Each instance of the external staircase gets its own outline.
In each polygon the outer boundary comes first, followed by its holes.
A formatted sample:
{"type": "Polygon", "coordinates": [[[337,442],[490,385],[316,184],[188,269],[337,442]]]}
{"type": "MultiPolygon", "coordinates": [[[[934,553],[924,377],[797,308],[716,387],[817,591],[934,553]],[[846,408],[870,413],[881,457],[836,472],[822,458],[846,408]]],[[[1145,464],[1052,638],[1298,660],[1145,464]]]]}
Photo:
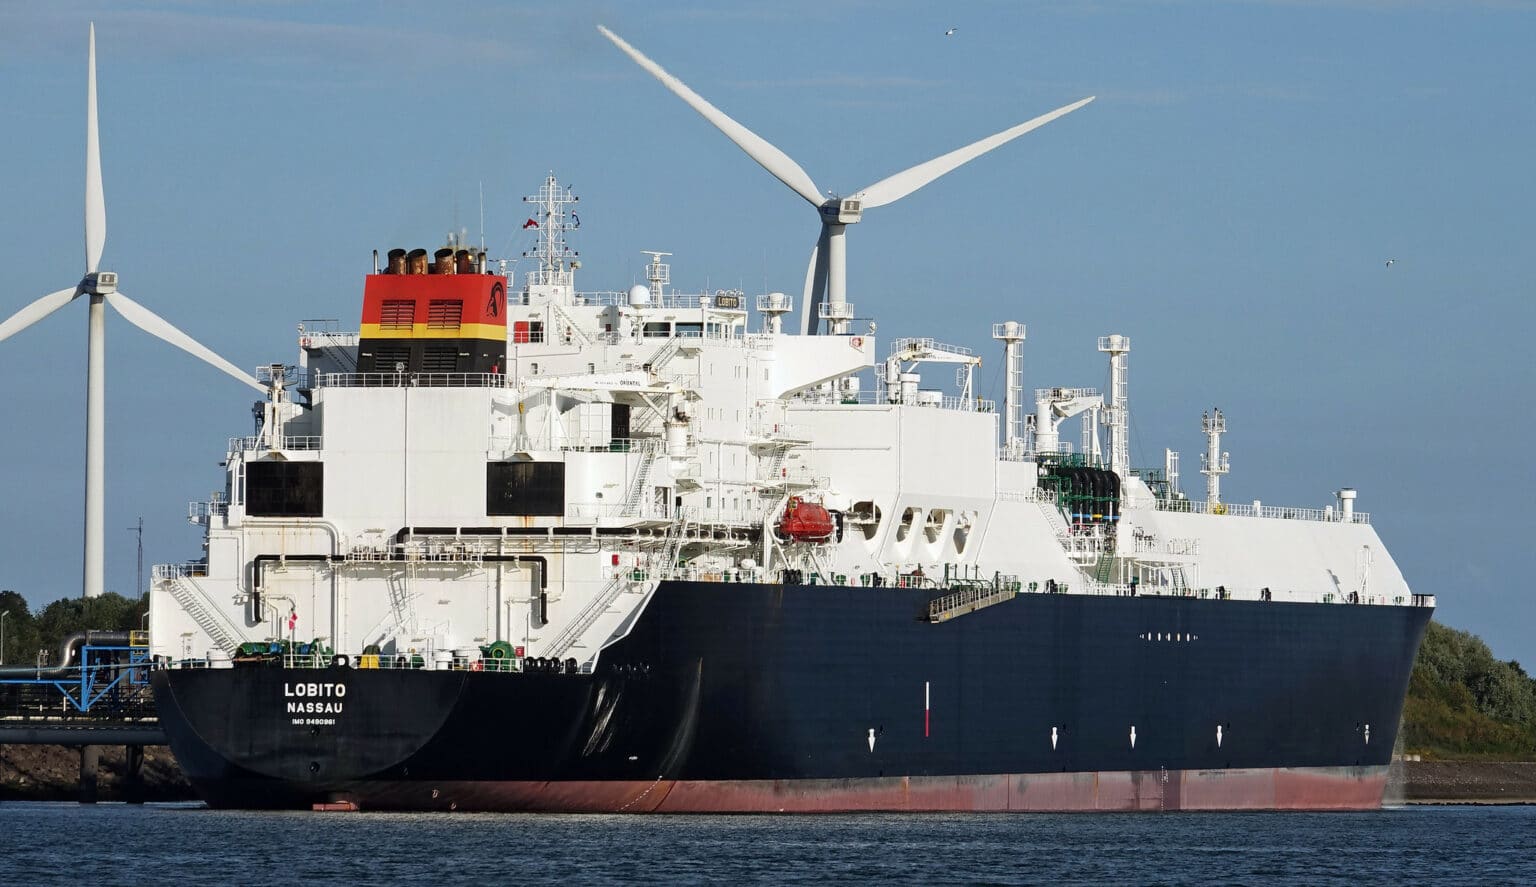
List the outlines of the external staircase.
{"type": "Polygon", "coordinates": [[[547,657],[558,659],[576,645],[583,635],[612,605],[625,588],[627,583],[626,577],[621,575],[615,577],[597,594],[588,603],[555,639],[546,652],[547,657]]]}
{"type": "Polygon", "coordinates": [[[248,639],[242,631],[232,623],[215,607],[211,606],[206,593],[191,576],[174,576],[169,583],[169,590],[174,600],[213,641],[220,649],[232,651],[248,639]]]}

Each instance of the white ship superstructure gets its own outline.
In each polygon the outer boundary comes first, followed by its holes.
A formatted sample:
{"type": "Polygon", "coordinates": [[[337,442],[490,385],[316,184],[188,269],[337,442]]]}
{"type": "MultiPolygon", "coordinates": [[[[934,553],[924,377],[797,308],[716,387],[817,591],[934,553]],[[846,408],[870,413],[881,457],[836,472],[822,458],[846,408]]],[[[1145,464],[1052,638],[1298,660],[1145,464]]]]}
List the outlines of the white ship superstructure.
{"type": "MultiPolygon", "coordinates": [[[[394,363],[361,332],[301,329],[298,364],[262,368],[269,391],[255,435],[230,440],[223,490],[189,512],[207,531],[203,560],[156,568],[150,614],[156,653],[175,659],[224,657],[243,643],[282,638],[435,663],[478,659],[482,648],[501,640],[530,656],[590,669],[640,612],[661,580],[782,581],[871,586],[919,583],[1095,595],[1153,594],[1305,602],[1409,603],[1412,593],[1348,489],[1323,508],[1186,500],[1163,472],[1130,469],[1127,435],[1129,337],[1108,334],[1097,342],[1112,364],[1110,396],[1077,387],[1039,388],[1031,412],[1021,400],[1023,323],[996,326],[1009,371],[1003,409],[974,390],[975,353],[926,338],[896,338],[883,352],[873,334],[785,335],[786,295],[723,291],[685,295],[671,289],[668,253],[651,252],[646,284],[615,293],[577,290],[577,264],[566,245],[568,192],[550,175],[531,202],[540,237],[531,269],[506,285],[504,349],[483,372],[435,371],[431,350],[394,363]],[[825,508],[833,529],[824,539],[786,529],[792,501],[825,508]]],[[[413,276],[405,256],[376,276],[406,287],[454,271],[501,282],[500,267],[451,243],[413,276]]],[[[403,323],[398,336],[451,334],[459,321],[435,315],[425,324],[403,323]]]]}

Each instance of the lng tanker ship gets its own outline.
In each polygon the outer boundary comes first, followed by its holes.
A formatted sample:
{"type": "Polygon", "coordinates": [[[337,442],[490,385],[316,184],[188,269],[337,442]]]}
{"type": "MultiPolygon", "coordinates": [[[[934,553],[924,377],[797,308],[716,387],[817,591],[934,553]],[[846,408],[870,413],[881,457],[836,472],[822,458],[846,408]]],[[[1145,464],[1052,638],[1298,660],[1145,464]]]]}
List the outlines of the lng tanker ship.
{"type": "Polygon", "coordinates": [[[827,199],[791,160],[605,29],[614,43],[816,208],[823,225],[802,295],[673,291],[667,252],[651,252],[644,285],[610,293],[577,289],[572,193],[551,174],[528,200],[529,252],[523,273],[452,236],[442,248],[376,252],[356,328],[301,327],[297,363],[263,367],[258,433],[229,440],[221,491],[188,511],[206,533],[202,559],[155,568],[150,618],[160,721],[188,778],[214,807],[581,811],[1109,810],[1371,808],[1380,804],[1413,659],[1434,599],[1412,593],[1350,490],[1321,491],[1322,508],[1223,502],[1225,416],[1206,414],[1205,498],[1182,494],[1175,452],[1151,469],[1129,465],[1128,336],[1109,333],[1093,344],[1109,363],[1110,391],[1050,384],[1024,397],[1022,322],[991,326],[1008,371],[1002,408],[973,388],[974,352],[920,336],[879,342],[846,300],[846,227],[970,159],[1086,104],[1080,101],[844,197],[827,199]]]}

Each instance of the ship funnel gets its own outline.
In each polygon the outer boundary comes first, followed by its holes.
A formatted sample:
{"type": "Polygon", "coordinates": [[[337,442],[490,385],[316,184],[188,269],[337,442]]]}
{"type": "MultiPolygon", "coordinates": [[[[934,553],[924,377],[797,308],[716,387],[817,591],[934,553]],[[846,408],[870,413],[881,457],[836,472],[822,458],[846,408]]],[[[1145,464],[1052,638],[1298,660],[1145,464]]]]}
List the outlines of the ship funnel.
{"type": "Polygon", "coordinates": [[[469,251],[464,249],[460,249],[454,255],[454,261],[456,273],[461,274],[469,274],[476,273],[471,255],[469,251]]]}
{"type": "Polygon", "coordinates": [[[411,251],[406,258],[407,269],[406,273],[411,274],[424,274],[428,273],[428,260],[426,250],[418,248],[411,251]]]}
{"type": "Polygon", "coordinates": [[[403,274],[407,273],[406,266],[406,258],[407,254],[406,250],[400,248],[390,249],[387,255],[387,273],[394,274],[403,274]]]}
{"type": "Polygon", "coordinates": [[[432,273],[439,274],[455,274],[454,250],[448,246],[435,251],[434,262],[432,273]]]}
{"type": "Polygon", "coordinates": [[[1346,523],[1353,523],[1354,504],[1357,494],[1356,490],[1352,488],[1344,488],[1339,490],[1337,495],[1340,502],[1341,510],[1341,520],[1346,523]]]}

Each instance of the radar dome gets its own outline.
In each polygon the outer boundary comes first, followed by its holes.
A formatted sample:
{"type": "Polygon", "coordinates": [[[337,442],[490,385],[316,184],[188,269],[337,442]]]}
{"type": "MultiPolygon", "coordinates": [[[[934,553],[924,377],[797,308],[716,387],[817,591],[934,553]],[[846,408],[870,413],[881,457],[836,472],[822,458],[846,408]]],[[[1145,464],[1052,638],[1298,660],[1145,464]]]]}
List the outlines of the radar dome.
{"type": "Polygon", "coordinates": [[[636,284],[629,289],[628,296],[628,304],[632,307],[636,307],[645,306],[650,304],[651,296],[649,289],[644,285],[636,284]]]}

